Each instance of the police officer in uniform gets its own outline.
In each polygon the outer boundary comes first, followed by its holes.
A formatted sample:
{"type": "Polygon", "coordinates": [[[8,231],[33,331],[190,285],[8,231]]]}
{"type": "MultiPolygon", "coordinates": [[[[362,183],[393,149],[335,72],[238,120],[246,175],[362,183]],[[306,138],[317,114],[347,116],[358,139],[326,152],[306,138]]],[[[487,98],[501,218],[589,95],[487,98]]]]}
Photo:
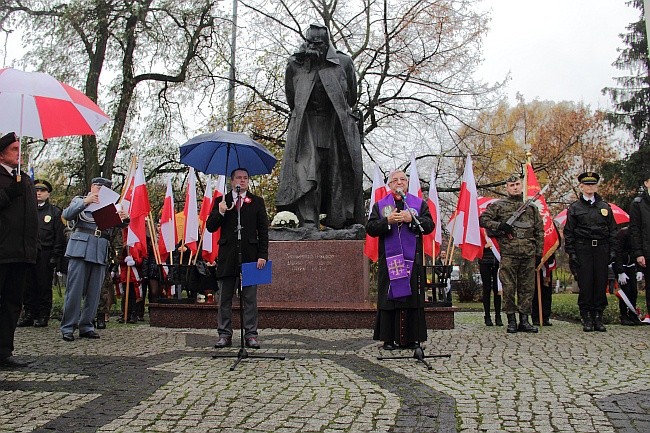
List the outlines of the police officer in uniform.
{"type": "MultiPolygon", "coordinates": [[[[67,245],[65,256],[69,258],[67,282],[64,303],[63,315],[60,326],[63,341],[74,341],[73,329],[78,325],[79,337],[84,338],[96,339],[100,338],[94,327],[93,323],[99,302],[101,288],[107,268],[110,233],[112,229],[100,231],[97,226],[91,212],[84,210],[92,203],[99,203],[99,190],[103,186],[111,189],[112,183],[110,179],[98,177],[93,179],[90,191],[85,197],[79,196],[74,197],[68,207],[64,209],[62,215],[68,221],[74,221],[74,228],[67,245]],[[84,301],[82,310],[82,297],[84,301]]],[[[119,213],[124,225],[128,223],[128,215],[120,209],[119,213]]]]}
{"type": "Polygon", "coordinates": [[[650,196],[648,192],[650,188],[650,169],[646,169],[644,173],[643,184],[644,190],[639,196],[634,199],[629,211],[630,221],[629,227],[631,247],[637,264],[644,275],[646,291],[646,312],[650,315],[650,296],[648,296],[648,290],[650,278],[650,196]]]}
{"type": "Polygon", "coordinates": [[[48,181],[36,179],[34,183],[38,208],[39,240],[40,246],[35,267],[28,275],[23,304],[23,317],[18,321],[17,327],[33,326],[38,327],[47,327],[52,307],[52,284],[54,271],[62,256],[65,248],[64,226],[61,217],[62,210],[48,201],[53,187],[48,181]]]}
{"type": "Polygon", "coordinates": [[[544,233],[542,219],[535,205],[529,205],[521,215],[511,225],[506,222],[524,202],[522,180],[518,175],[512,175],[506,181],[507,197],[489,205],[479,219],[481,226],[492,232],[498,241],[502,258],[499,275],[503,288],[503,310],[506,314],[508,320],[507,333],[524,332],[538,332],[538,328],[529,323],[529,317],[535,284],[535,267],[541,260],[544,233]],[[519,325],[517,325],[516,316],[519,312],[519,325]]]}
{"type": "Polygon", "coordinates": [[[612,213],[611,207],[596,193],[599,176],[596,172],[585,172],[578,176],[579,186],[581,193],[578,199],[569,206],[567,214],[567,219],[564,231],[565,239],[565,250],[569,257],[570,268],[579,286],[578,304],[583,324],[583,331],[588,332],[594,331],[605,332],[606,328],[603,324],[603,311],[607,305],[606,289],[608,280],[608,264],[614,261],[614,253],[616,244],[617,226],[612,213]]]}

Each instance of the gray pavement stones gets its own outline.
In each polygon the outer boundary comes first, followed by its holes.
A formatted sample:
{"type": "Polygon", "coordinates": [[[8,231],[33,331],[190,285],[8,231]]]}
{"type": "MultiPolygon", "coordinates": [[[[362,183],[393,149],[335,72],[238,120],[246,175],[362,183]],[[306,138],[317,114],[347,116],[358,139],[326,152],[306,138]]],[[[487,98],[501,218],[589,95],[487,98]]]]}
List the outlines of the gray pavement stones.
{"type": "Polygon", "coordinates": [[[233,372],[229,370],[234,358],[212,359],[211,354],[225,352],[237,354],[237,348],[213,350],[217,332],[208,330],[151,328],[145,325],[119,325],[111,323],[98,340],[62,341],[56,327],[17,329],[15,356],[32,362],[30,368],[0,371],[0,432],[220,432],[243,433],[280,432],[645,432],[650,431],[649,341],[650,327],[608,326],[608,333],[583,333],[578,325],[559,321],[537,334],[506,334],[504,328],[483,326],[481,313],[457,313],[455,330],[431,332],[424,354],[450,354],[451,358],[430,358],[431,372],[411,357],[412,351],[400,351],[408,359],[376,360],[383,352],[369,330],[292,330],[264,329],[260,331],[262,350],[250,353],[282,354],[286,360],[244,359],[233,372]]]}

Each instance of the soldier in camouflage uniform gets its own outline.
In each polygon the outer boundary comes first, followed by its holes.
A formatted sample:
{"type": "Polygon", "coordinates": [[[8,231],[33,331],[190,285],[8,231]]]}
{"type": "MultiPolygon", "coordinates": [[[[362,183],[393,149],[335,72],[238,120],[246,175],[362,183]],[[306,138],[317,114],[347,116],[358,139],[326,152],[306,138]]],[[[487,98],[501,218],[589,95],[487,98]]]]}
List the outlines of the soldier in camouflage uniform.
{"type": "Polygon", "coordinates": [[[488,230],[497,238],[502,259],[499,274],[503,289],[503,310],[507,316],[508,322],[507,333],[526,332],[538,332],[538,328],[530,324],[528,316],[531,310],[531,305],[535,284],[535,267],[541,260],[543,245],[543,224],[538,209],[533,205],[528,206],[523,214],[510,226],[507,221],[523,203],[522,182],[520,176],[514,175],[506,180],[507,197],[489,205],[479,219],[480,225],[488,230]],[[516,315],[518,311],[520,321],[517,327],[516,315]]]}

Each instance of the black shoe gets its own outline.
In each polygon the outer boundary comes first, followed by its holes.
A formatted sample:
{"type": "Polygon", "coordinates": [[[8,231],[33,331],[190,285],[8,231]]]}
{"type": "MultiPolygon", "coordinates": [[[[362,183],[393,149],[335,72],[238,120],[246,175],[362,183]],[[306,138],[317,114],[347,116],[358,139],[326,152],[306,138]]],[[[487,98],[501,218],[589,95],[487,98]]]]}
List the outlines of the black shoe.
{"type": "Polygon", "coordinates": [[[540,326],[540,322],[537,320],[533,320],[532,324],[535,326],[540,326]]]}
{"type": "Polygon", "coordinates": [[[552,324],[549,320],[545,320],[544,322],[543,320],[543,326],[552,326],[552,324]]]}
{"type": "Polygon", "coordinates": [[[603,315],[602,311],[597,311],[593,313],[592,312],[593,322],[593,329],[598,332],[606,332],[606,328],[603,324],[603,315]]]}
{"type": "Polygon", "coordinates": [[[28,363],[17,360],[14,356],[9,356],[4,358],[0,359],[0,368],[21,368],[26,367],[30,364],[28,363]]]}
{"type": "Polygon", "coordinates": [[[88,332],[80,333],[79,336],[80,338],[97,339],[101,338],[100,337],[100,335],[95,331],[86,331],[88,332]]]}
{"type": "Polygon", "coordinates": [[[538,332],[538,328],[530,324],[529,320],[528,319],[528,315],[522,314],[520,314],[520,322],[518,327],[518,331],[528,333],[536,333],[538,332]]]}
{"type": "Polygon", "coordinates": [[[34,325],[34,320],[31,316],[27,316],[23,318],[22,318],[18,321],[16,326],[19,327],[30,327],[34,325]]]}
{"type": "Polygon", "coordinates": [[[215,348],[219,348],[230,347],[232,344],[232,338],[230,337],[220,337],[217,342],[214,346],[215,348]]]}
{"type": "Polygon", "coordinates": [[[246,338],[245,344],[247,348],[259,349],[260,347],[260,345],[257,337],[248,337],[250,338],[246,338]]]}
{"type": "Polygon", "coordinates": [[[484,322],[486,326],[494,326],[493,322],[492,321],[490,316],[488,315],[484,317],[484,322]]]}
{"type": "Polygon", "coordinates": [[[500,314],[496,314],[498,315],[495,315],[495,320],[494,322],[496,326],[503,326],[503,323],[500,314]]]}
{"type": "Polygon", "coordinates": [[[48,321],[45,319],[35,319],[34,322],[33,326],[39,328],[48,326],[48,321]]]}
{"type": "Polygon", "coordinates": [[[383,350],[387,350],[390,351],[398,349],[398,347],[392,342],[384,342],[382,348],[383,350]]]}
{"type": "Polygon", "coordinates": [[[105,318],[101,316],[98,316],[96,320],[96,328],[99,329],[106,329],[106,325],[105,318]]]}
{"type": "Polygon", "coordinates": [[[517,333],[518,331],[517,323],[515,314],[507,314],[508,323],[507,328],[507,333],[517,333]]]}
{"type": "Polygon", "coordinates": [[[64,341],[71,342],[75,340],[74,335],[71,333],[64,333],[62,336],[62,338],[64,341]]]}
{"type": "Polygon", "coordinates": [[[592,332],[594,331],[594,327],[593,323],[592,314],[590,311],[585,311],[581,312],[581,318],[583,326],[583,331],[586,332],[592,332]]]}

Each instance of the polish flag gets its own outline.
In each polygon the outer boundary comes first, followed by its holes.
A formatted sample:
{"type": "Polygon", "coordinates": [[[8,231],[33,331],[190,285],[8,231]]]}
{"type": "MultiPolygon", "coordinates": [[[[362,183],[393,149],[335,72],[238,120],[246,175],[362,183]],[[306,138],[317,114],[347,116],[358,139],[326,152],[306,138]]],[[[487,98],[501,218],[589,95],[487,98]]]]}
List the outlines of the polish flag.
{"type": "MultiPolygon", "coordinates": [[[[493,253],[500,263],[501,259],[498,243],[495,238],[489,237],[485,228],[481,228],[482,240],[483,244],[483,248],[488,244],[493,253]]],[[[479,216],[484,212],[488,205],[499,200],[495,198],[485,197],[478,197],[478,202],[479,216]]]]}
{"type": "Polygon", "coordinates": [[[203,228],[203,237],[202,258],[209,263],[215,262],[218,256],[218,250],[219,248],[218,241],[220,237],[221,228],[219,227],[215,232],[211,233],[205,228],[205,224],[213,207],[218,201],[217,199],[225,194],[225,176],[218,175],[215,188],[213,192],[211,191],[211,183],[207,184],[210,185],[206,189],[199,218],[203,228]],[[204,209],[209,208],[207,211],[204,209]]]}
{"type": "Polygon", "coordinates": [[[427,202],[428,207],[435,225],[433,233],[430,235],[426,235],[424,239],[424,249],[425,253],[434,258],[434,242],[435,244],[435,256],[439,256],[442,242],[442,227],[440,223],[440,212],[439,199],[435,180],[436,178],[435,168],[432,168],[429,187],[427,202]],[[432,236],[432,239],[427,239],[432,236]]]}
{"type": "MultiPolygon", "coordinates": [[[[376,163],[373,175],[373,182],[370,201],[369,211],[368,215],[371,214],[374,204],[387,196],[388,192],[383,175],[378,165],[376,163]]],[[[366,238],[364,248],[364,254],[371,260],[376,262],[378,260],[379,242],[379,238],[366,235],[366,238]]]]}
{"type": "Polygon", "coordinates": [[[453,238],[454,245],[458,246],[462,252],[462,257],[469,261],[482,257],[483,247],[478,217],[478,199],[471,157],[468,153],[462,182],[457,207],[450,220],[447,227],[453,238]]]}
{"type": "Polygon", "coordinates": [[[177,242],[178,242],[175,228],[176,224],[175,220],[174,203],[171,178],[168,178],[167,183],[167,188],[161,214],[159,240],[159,251],[162,262],[166,262],[169,254],[175,250],[177,242]]]}
{"type": "Polygon", "coordinates": [[[133,179],[133,189],[131,197],[129,213],[130,221],[128,227],[127,239],[126,244],[130,247],[129,254],[134,258],[136,262],[140,263],[144,257],[148,254],[146,238],[147,229],[146,228],[146,218],[151,210],[143,169],[143,161],[140,160],[133,179]]]}
{"type": "Polygon", "coordinates": [[[615,293],[616,296],[624,302],[624,303],[632,313],[636,315],[637,313],[636,309],[634,307],[629,299],[625,293],[625,292],[619,289],[615,293]]]}
{"type": "Polygon", "coordinates": [[[185,199],[185,204],[183,213],[185,218],[185,223],[183,241],[186,247],[191,250],[193,254],[196,254],[198,248],[197,243],[199,239],[199,228],[198,209],[196,191],[196,177],[194,168],[190,167],[188,182],[185,199]]]}
{"type": "MultiPolygon", "coordinates": [[[[543,222],[544,237],[542,259],[542,263],[546,262],[559,246],[559,234],[553,222],[553,220],[544,196],[542,195],[536,200],[534,204],[538,209],[543,222]]],[[[535,173],[531,164],[527,162],[526,167],[526,200],[532,197],[540,191],[540,186],[535,173]]]]}
{"type": "MultiPolygon", "coordinates": [[[[417,169],[415,155],[413,152],[411,155],[409,177],[409,187],[408,189],[409,193],[423,199],[423,194],[417,169]]],[[[423,235],[423,247],[424,251],[428,256],[433,257],[433,244],[435,240],[435,236],[436,232],[435,231],[427,235],[423,235]]],[[[427,200],[427,204],[431,212],[433,204],[430,200],[427,200]]],[[[434,213],[432,212],[432,218],[434,217],[434,213]]],[[[436,192],[436,200],[437,198],[437,190],[436,192]]]]}

